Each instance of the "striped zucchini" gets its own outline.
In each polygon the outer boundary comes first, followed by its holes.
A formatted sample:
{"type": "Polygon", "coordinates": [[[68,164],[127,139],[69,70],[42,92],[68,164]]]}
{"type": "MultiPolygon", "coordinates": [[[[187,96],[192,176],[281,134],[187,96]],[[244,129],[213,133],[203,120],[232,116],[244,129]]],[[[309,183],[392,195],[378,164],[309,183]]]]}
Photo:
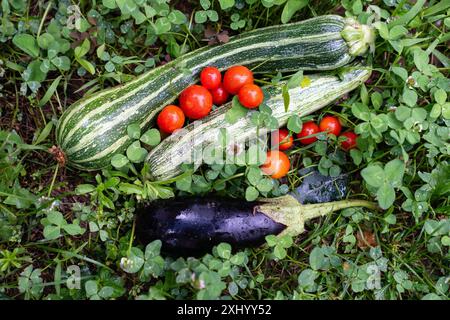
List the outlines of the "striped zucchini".
{"type": "Polygon", "coordinates": [[[361,25],[353,19],[332,15],[326,15],[296,23],[259,29],[234,37],[226,44],[201,48],[154,69],[128,83],[95,94],[78,101],[68,108],[61,117],[56,132],[57,143],[69,164],[79,169],[94,170],[107,166],[114,154],[124,152],[131,142],[126,132],[127,125],[138,122],[143,129],[147,128],[157,113],[166,105],[174,101],[181,91],[198,80],[198,76],[203,66],[214,65],[222,71],[234,65],[247,65],[256,72],[291,71],[300,69],[309,70],[331,70],[349,63],[355,56],[364,54],[373,42],[374,38],[373,30],[367,26],[361,25]],[[182,70],[191,70],[188,74],[182,70]]]}
{"type": "MultiPolygon", "coordinates": [[[[149,165],[149,172],[153,180],[163,180],[171,178],[181,173],[183,163],[194,163],[200,165],[200,156],[204,151],[221,145],[220,140],[225,128],[227,140],[234,145],[242,145],[257,136],[267,134],[270,130],[264,127],[256,128],[251,121],[252,112],[248,112],[247,116],[232,124],[226,121],[226,112],[233,106],[229,103],[215,110],[205,118],[193,122],[181,130],[176,132],[163,141],[154,149],[150,152],[146,160],[149,165]]],[[[265,87],[268,93],[267,105],[272,109],[272,114],[278,121],[280,127],[285,125],[289,117],[294,114],[305,116],[327,105],[360,85],[369,78],[371,72],[368,68],[348,66],[342,69],[339,76],[319,74],[309,76],[311,80],[310,85],[304,88],[299,87],[289,90],[290,101],[288,112],[286,112],[280,86],[265,87]]]]}

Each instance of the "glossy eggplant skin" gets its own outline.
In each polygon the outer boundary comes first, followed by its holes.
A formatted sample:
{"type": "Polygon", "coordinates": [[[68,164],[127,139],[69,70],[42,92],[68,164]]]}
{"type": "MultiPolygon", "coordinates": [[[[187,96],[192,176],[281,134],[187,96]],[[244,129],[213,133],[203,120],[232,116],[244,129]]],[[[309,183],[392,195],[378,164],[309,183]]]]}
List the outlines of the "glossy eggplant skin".
{"type": "Polygon", "coordinates": [[[265,242],[265,235],[278,234],[287,227],[273,220],[258,210],[259,202],[247,202],[240,199],[227,198],[197,197],[191,198],[176,198],[152,202],[148,205],[137,210],[136,232],[137,240],[144,245],[159,238],[163,243],[162,250],[166,253],[179,256],[196,255],[203,254],[210,251],[213,246],[225,241],[236,248],[259,246],[265,242]]]}

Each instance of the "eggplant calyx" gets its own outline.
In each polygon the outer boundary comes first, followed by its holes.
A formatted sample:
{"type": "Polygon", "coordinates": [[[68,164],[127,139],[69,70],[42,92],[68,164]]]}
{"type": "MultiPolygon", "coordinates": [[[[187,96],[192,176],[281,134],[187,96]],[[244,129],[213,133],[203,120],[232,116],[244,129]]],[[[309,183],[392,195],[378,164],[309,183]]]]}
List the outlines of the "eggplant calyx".
{"type": "Polygon", "coordinates": [[[258,211],[265,214],[276,222],[286,225],[286,228],[278,235],[286,235],[297,236],[305,231],[305,222],[315,218],[320,217],[339,210],[352,207],[363,207],[374,210],[379,210],[379,207],[375,203],[364,200],[344,200],[322,203],[302,205],[291,195],[282,196],[282,197],[260,200],[262,203],[257,208],[258,211]]]}

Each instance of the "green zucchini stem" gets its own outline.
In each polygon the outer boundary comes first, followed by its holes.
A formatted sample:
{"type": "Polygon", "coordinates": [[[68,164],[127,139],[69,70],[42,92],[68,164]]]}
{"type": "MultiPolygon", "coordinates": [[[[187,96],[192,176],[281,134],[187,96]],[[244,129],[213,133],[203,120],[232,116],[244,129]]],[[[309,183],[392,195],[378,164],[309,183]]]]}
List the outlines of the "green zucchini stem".
{"type": "Polygon", "coordinates": [[[341,33],[342,37],[346,40],[349,47],[349,51],[350,55],[355,56],[360,56],[365,54],[370,47],[370,52],[374,52],[375,46],[374,46],[376,35],[375,30],[372,26],[361,24],[353,18],[346,18],[346,24],[341,33]]]}
{"type": "Polygon", "coordinates": [[[306,221],[308,221],[314,218],[320,217],[339,210],[352,207],[364,207],[373,210],[378,210],[379,208],[375,203],[364,200],[344,200],[332,202],[313,204],[302,205],[293,197],[289,195],[271,199],[262,199],[259,201],[263,203],[256,208],[256,210],[265,214],[273,220],[286,226],[286,229],[279,235],[286,235],[297,236],[305,231],[304,226],[306,221]]]}

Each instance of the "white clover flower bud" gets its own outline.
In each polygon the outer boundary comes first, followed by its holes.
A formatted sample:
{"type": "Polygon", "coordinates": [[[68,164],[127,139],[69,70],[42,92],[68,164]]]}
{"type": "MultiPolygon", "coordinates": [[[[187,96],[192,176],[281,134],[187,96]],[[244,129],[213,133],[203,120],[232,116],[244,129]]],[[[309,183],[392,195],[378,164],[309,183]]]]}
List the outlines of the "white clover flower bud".
{"type": "Polygon", "coordinates": [[[417,83],[415,79],[411,76],[410,76],[405,80],[407,81],[405,81],[409,88],[412,89],[413,87],[417,87],[417,83]]]}

